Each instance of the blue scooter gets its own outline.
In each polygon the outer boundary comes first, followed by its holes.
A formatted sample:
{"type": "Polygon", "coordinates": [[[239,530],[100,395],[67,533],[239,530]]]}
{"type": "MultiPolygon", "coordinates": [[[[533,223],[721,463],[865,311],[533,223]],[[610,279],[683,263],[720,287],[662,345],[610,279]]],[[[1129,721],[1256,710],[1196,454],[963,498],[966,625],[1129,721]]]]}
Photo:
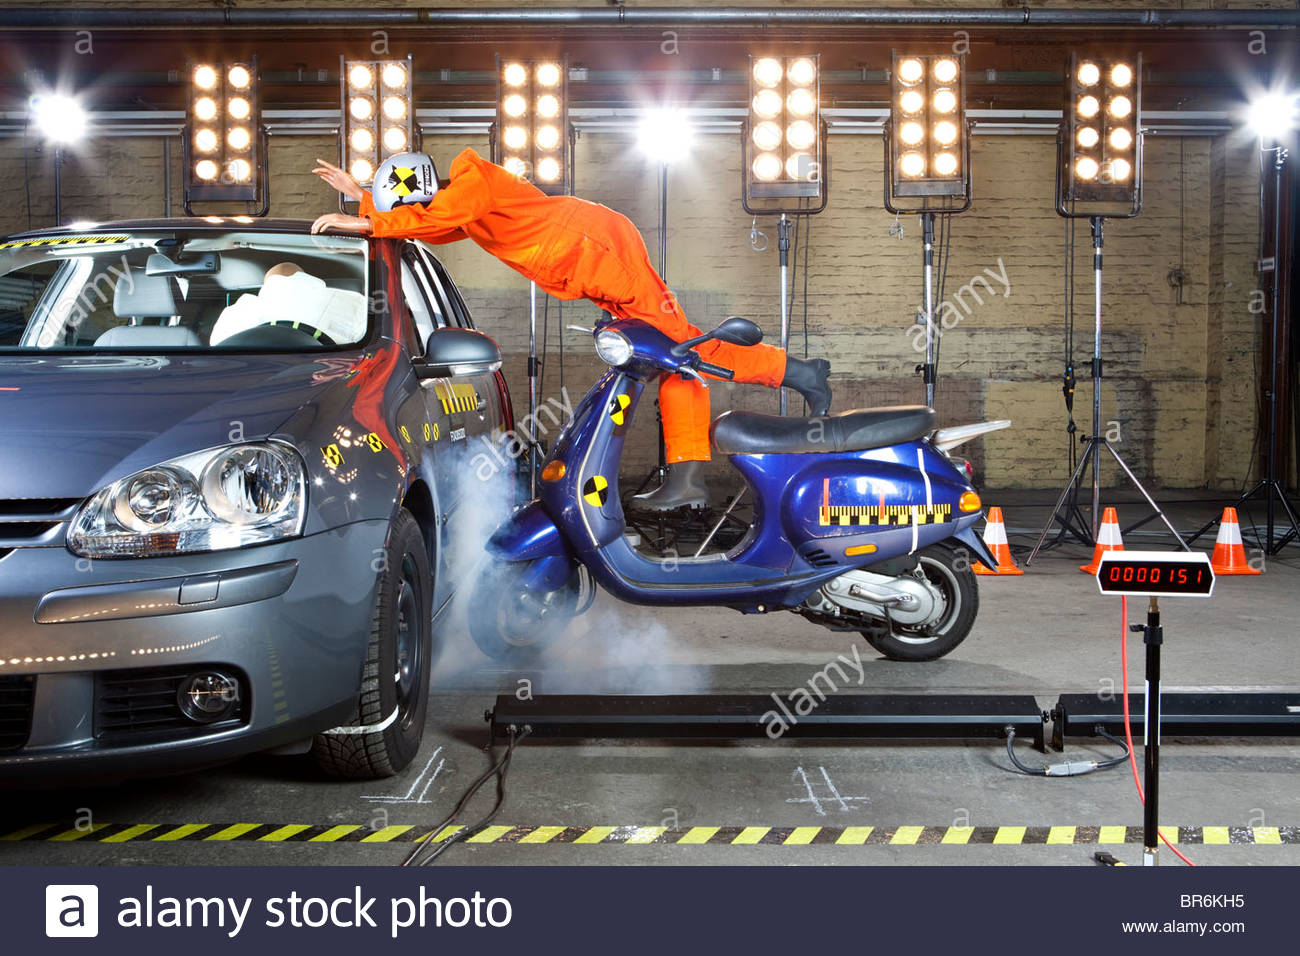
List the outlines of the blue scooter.
{"type": "Polygon", "coordinates": [[[782,417],[743,411],[724,412],[711,426],[711,445],[737,468],[754,496],[754,521],[747,533],[729,552],[665,560],[639,553],[628,536],[617,482],[625,440],[645,387],[665,373],[731,379],[732,371],[704,362],[695,348],[710,339],[746,346],[758,344],[763,334],[754,323],[734,316],[698,338],[678,343],[645,322],[613,320],[593,329],[597,353],[610,368],[581,401],[544,464],[537,498],[515,512],[487,543],[492,566],[482,577],[472,600],[470,632],[483,652],[500,659],[526,660],[565,630],[585,589],[581,567],[608,593],[633,604],[726,606],[748,614],[790,610],[834,630],[860,631],[877,651],[893,660],[932,660],[948,654],[968,635],[977,614],[978,596],[973,558],[991,567],[996,563],[973,528],[982,516],[979,495],[946,452],[956,444],[1010,423],[994,422],[935,432],[933,410],[923,405],[855,410],[818,418],[782,417]]]}

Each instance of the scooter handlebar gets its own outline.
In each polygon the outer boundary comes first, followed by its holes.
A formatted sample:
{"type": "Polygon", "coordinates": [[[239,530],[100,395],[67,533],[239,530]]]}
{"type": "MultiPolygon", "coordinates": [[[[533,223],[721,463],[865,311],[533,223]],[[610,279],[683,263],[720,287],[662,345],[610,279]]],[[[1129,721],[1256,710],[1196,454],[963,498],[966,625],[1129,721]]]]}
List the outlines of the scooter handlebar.
{"type": "Polygon", "coordinates": [[[700,372],[706,374],[722,379],[729,380],[734,380],[735,371],[700,360],[695,366],[700,372]]]}

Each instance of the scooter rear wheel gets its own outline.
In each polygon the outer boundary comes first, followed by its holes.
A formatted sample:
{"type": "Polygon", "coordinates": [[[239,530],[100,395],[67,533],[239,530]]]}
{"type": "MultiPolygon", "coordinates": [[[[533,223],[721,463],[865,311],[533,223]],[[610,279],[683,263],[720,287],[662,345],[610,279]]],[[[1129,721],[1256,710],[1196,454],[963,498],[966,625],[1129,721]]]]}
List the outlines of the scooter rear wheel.
{"type": "Polygon", "coordinates": [[[581,580],[577,571],[561,589],[541,593],[524,588],[522,580],[529,567],[527,561],[496,566],[482,575],[472,591],[469,615],[469,630],[474,641],[481,651],[493,659],[517,663],[534,661],[561,635],[577,609],[581,580]]]}
{"type": "Polygon", "coordinates": [[[886,630],[861,632],[872,647],[888,659],[898,661],[930,661],[945,656],[958,646],[970,632],[978,611],[978,587],[968,554],[939,543],[917,552],[919,563],[916,573],[923,576],[941,595],[944,607],[931,620],[915,625],[894,624],[886,630]]]}

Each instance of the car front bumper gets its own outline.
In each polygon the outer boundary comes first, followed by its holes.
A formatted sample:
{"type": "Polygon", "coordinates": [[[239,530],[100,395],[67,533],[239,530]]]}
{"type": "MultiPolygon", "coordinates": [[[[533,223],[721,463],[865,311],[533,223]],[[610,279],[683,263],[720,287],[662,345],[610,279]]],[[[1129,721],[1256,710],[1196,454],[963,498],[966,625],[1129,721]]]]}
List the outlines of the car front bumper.
{"type": "Polygon", "coordinates": [[[20,548],[0,559],[0,726],[9,730],[0,746],[0,777],[115,777],[183,769],[297,742],[349,719],[359,688],[388,522],[362,521],[304,538],[239,550],[162,558],[88,561],[60,547],[20,548]],[[208,726],[155,718],[168,706],[156,677],[209,669],[237,675],[242,685],[238,718],[208,726]],[[135,709],[122,698],[138,689],[152,688],[155,696],[135,709]],[[116,709],[110,732],[105,688],[111,681],[116,709]],[[13,732],[25,709],[28,725],[25,737],[13,732]]]}

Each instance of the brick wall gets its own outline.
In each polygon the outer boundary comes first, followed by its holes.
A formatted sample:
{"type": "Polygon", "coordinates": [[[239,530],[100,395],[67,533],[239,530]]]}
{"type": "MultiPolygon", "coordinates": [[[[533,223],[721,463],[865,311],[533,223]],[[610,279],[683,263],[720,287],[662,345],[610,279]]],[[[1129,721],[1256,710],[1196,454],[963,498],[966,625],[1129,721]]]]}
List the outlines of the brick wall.
{"type": "MultiPolygon", "coordinates": [[[[1106,230],[1103,343],[1108,375],[1103,405],[1122,454],[1138,474],[1159,487],[1233,487],[1243,479],[1253,436],[1252,357],[1260,319],[1249,311],[1257,246],[1257,168],[1254,150],[1219,138],[1151,138],[1147,148],[1146,208],[1136,220],[1109,222],[1106,230]],[[1185,275],[1182,305],[1166,277],[1177,266],[1185,275]]],[[[942,336],[938,408],[945,423],[1007,417],[1014,427],[968,448],[990,486],[1055,487],[1066,479],[1066,417],[1060,387],[1064,345],[1062,277],[1067,224],[1052,212],[1054,142],[1048,137],[985,136],[974,139],[975,204],[953,220],[947,291],[959,320],[942,336]],[[982,273],[995,292],[970,282],[982,273]]],[[[809,353],[832,359],[838,407],[921,401],[915,314],[921,296],[919,223],[905,217],[902,239],[889,235],[893,219],[880,205],[881,140],[838,134],[831,138],[831,203],[800,235],[799,269],[808,250],[807,332],[809,353]]],[[[779,334],[775,223],[759,220],[770,244],[764,253],[750,247],[751,222],[736,200],[739,161],[734,136],[701,136],[689,162],[670,174],[668,277],[688,313],[702,326],[733,313],[754,318],[774,342],[779,334]]],[[[163,213],[161,139],[117,138],[93,141],[64,168],[64,218],[101,220],[163,213]]],[[[527,282],[475,247],[463,243],[440,250],[480,323],[502,346],[517,406],[526,404],[527,282]]],[[[628,135],[582,135],[577,152],[579,194],[621,210],[640,226],[654,255],[657,248],[657,171],[639,157],[628,135]]],[[[333,142],[321,137],[281,136],[272,139],[272,211],[281,216],[311,216],[333,208],[332,196],[308,172],[316,154],[333,155],[333,142]]],[[[1076,229],[1076,420],[1085,427],[1091,415],[1092,281],[1087,224],[1076,229]]],[[[39,226],[52,218],[51,157],[13,137],[0,140],[0,177],[29,189],[32,221],[39,226]]],[[[575,398],[599,372],[588,338],[564,331],[564,383],[575,398]]],[[[714,412],[733,406],[775,409],[775,394],[755,387],[716,386],[714,412]]],[[[559,303],[550,303],[551,351],[544,394],[559,393],[559,303]]],[[[653,419],[646,414],[628,470],[644,469],[654,459],[653,419]]],[[[0,219],[0,231],[27,226],[27,194],[16,188],[0,219]]],[[[429,146],[444,163],[464,145],[487,150],[479,136],[438,136],[429,146]]],[[[803,353],[803,271],[793,289],[791,349],[803,353]]],[[[589,324],[597,315],[588,303],[569,303],[562,322],[589,324]]],[[[172,148],[172,167],[179,181],[179,148],[172,148]]],[[[180,212],[180,191],[173,189],[172,209],[180,212]]]]}

